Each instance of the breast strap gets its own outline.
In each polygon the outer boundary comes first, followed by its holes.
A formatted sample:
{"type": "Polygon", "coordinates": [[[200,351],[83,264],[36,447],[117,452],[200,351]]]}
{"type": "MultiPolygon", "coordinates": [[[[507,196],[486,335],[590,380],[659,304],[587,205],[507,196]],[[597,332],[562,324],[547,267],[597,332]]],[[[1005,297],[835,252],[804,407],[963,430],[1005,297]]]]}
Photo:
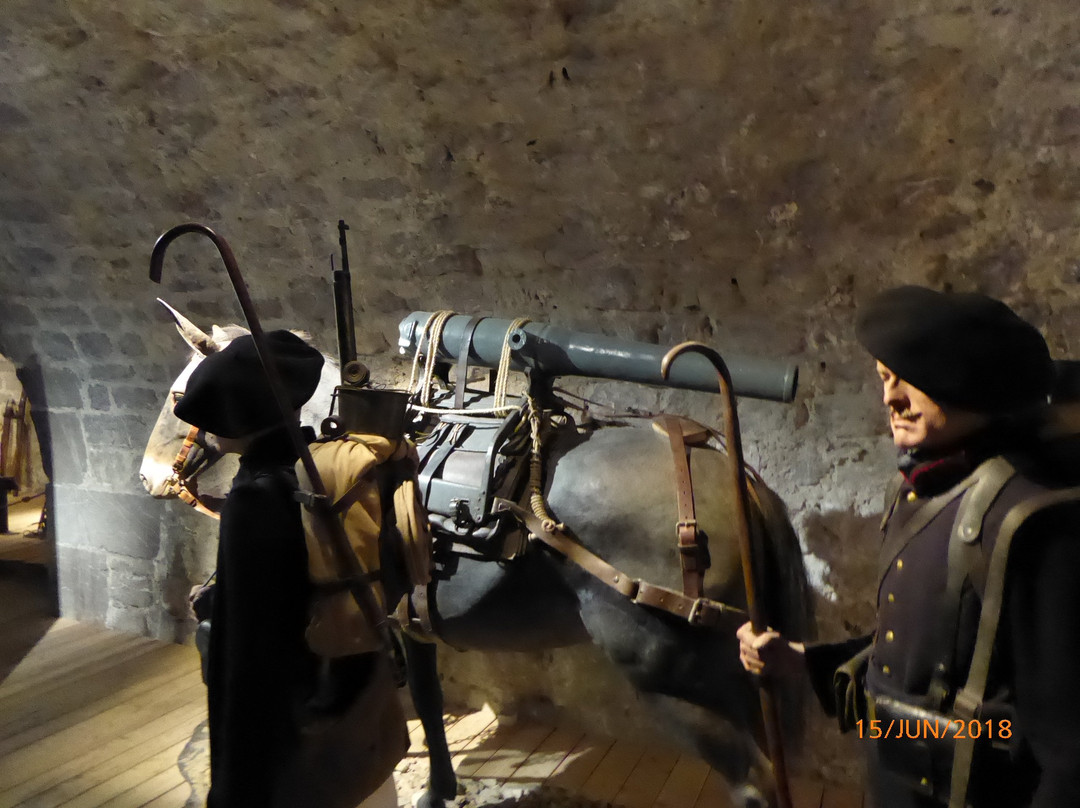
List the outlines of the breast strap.
{"type": "Polygon", "coordinates": [[[970,580],[981,599],[985,581],[986,566],[980,540],[986,515],[1002,490],[1016,474],[1016,470],[1005,458],[998,456],[985,461],[972,473],[973,483],[964,493],[951,530],[948,549],[948,563],[947,582],[942,602],[938,630],[936,661],[928,691],[928,705],[932,709],[943,710],[955,686],[954,678],[962,592],[965,581],[970,580]]]}

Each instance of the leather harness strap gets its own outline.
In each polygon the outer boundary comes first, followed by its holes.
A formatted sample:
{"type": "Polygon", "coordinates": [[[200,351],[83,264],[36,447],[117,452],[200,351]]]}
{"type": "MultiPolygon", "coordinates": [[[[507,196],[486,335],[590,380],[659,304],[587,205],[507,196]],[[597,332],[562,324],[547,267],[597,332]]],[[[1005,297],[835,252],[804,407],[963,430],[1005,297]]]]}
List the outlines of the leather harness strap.
{"type": "MultiPolygon", "coordinates": [[[[200,500],[198,496],[196,476],[190,476],[191,470],[185,473],[185,467],[192,448],[197,444],[209,454],[209,449],[198,441],[199,436],[206,433],[198,427],[192,425],[172,465],[172,474],[169,481],[171,485],[175,486],[178,498],[186,504],[195,508],[198,512],[216,519],[220,519],[220,514],[212,509],[200,500]]],[[[211,464],[204,460],[202,466],[207,467],[211,464]]]]}
{"type": "Polygon", "coordinates": [[[683,594],[691,598],[701,598],[704,590],[704,575],[710,564],[707,545],[698,529],[694,505],[693,487],[689,462],[690,447],[686,444],[681,419],[668,415],[658,418],[661,427],[669,438],[673,457],[678,510],[676,530],[683,582],[683,594]]]}
{"type": "Polygon", "coordinates": [[[590,551],[566,533],[548,526],[536,515],[505,499],[495,498],[494,512],[511,512],[525,525],[534,537],[558,552],[596,578],[636,604],[653,607],[686,620],[691,624],[715,627],[734,615],[745,620],[745,610],[700,596],[693,597],[630,577],[590,551]]]}

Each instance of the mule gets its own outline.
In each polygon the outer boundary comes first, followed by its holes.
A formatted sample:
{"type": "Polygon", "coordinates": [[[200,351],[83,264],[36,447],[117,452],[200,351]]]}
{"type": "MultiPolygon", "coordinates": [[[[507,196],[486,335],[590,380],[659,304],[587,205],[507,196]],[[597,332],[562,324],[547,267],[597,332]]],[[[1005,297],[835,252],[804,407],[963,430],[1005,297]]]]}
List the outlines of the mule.
{"type": "MultiPolygon", "coordinates": [[[[497,563],[465,554],[438,551],[439,564],[427,594],[434,634],[459,649],[532,651],[589,642],[600,648],[641,695],[658,706],[673,740],[691,749],[727,778],[733,804],[747,808],[769,805],[774,791],[771,769],[756,740],[761,737],[756,687],[739,662],[735,629],[744,618],[734,617],[729,625],[707,628],[634,603],[580,567],[533,541],[513,561],[497,563]]],[[[583,545],[631,577],[679,591],[682,583],[674,527],[678,517],[670,440],[646,423],[641,424],[572,426],[554,431],[544,447],[545,469],[543,489],[548,509],[583,545]]],[[[757,482],[750,507],[766,552],[761,584],[770,624],[792,639],[808,637],[812,621],[811,598],[799,543],[778,495],[757,482]]],[[[740,607],[745,603],[734,524],[735,505],[728,454],[708,446],[695,446],[690,452],[698,526],[707,536],[712,565],[706,577],[706,597],[740,607]]],[[[426,734],[431,764],[430,782],[418,804],[423,808],[440,808],[456,797],[456,784],[442,723],[443,706],[434,646],[404,635],[410,693],[426,734]]],[[[147,448],[147,463],[158,464],[177,453],[179,429],[158,425],[147,448]]],[[[406,575],[384,557],[383,581],[389,604],[406,592],[406,575]]],[[[780,697],[793,730],[798,724],[799,688],[780,697]]],[[[161,419],[172,420],[171,399],[163,404],[161,419]]]]}

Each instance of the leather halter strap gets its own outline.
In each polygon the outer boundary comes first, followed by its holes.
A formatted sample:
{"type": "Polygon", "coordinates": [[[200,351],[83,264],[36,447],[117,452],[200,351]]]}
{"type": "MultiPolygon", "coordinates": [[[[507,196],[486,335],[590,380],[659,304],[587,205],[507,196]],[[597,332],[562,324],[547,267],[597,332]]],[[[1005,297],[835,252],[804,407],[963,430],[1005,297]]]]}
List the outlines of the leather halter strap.
{"type": "Polygon", "coordinates": [[[494,504],[494,512],[510,511],[521,521],[535,538],[541,541],[632,602],[661,610],[685,620],[693,625],[716,627],[732,616],[745,621],[746,612],[740,608],[704,597],[693,597],[628,576],[592,552],[566,533],[546,523],[534,514],[507,500],[496,497],[494,504]]]}
{"type": "MultiPolygon", "coordinates": [[[[215,519],[220,519],[220,514],[213,510],[198,497],[197,474],[191,474],[192,470],[186,468],[191,450],[197,445],[209,454],[211,450],[198,440],[205,432],[196,426],[192,426],[174,460],[172,466],[172,473],[168,481],[170,485],[176,489],[178,498],[199,512],[215,519]]],[[[199,473],[216,461],[216,457],[214,461],[204,461],[198,468],[199,473]]]]}

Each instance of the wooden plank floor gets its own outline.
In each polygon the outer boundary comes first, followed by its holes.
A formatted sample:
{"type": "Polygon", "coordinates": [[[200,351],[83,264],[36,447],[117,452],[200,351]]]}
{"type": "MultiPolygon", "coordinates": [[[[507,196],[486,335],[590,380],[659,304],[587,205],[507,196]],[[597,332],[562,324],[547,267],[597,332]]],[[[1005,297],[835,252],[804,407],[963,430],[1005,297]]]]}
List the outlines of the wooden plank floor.
{"type": "MultiPolygon", "coordinates": [[[[29,587],[10,582],[0,567],[0,781],[0,808],[100,808],[181,808],[192,794],[176,763],[183,748],[206,715],[205,696],[195,649],[127,635],[48,616],[49,605],[29,595],[12,603],[11,598],[29,587]]],[[[647,749],[619,740],[595,736],[574,727],[550,727],[526,722],[506,724],[486,709],[445,718],[455,767],[462,781],[490,780],[527,789],[552,788],[622,808],[726,808],[729,804],[721,778],[702,761],[662,749],[647,749]]],[[[794,782],[795,808],[862,808],[862,796],[801,780],[794,782]]],[[[426,754],[418,721],[409,721],[411,748],[399,767],[399,783],[409,770],[418,771],[426,754]]]]}
{"type": "Polygon", "coordinates": [[[41,518],[44,495],[24,499],[9,496],[8,517],[8,531],[0,534],[0,561],[12,561],[43,565],[52,563],[52,554],[50,545],[37,530],[41,518]]]}

